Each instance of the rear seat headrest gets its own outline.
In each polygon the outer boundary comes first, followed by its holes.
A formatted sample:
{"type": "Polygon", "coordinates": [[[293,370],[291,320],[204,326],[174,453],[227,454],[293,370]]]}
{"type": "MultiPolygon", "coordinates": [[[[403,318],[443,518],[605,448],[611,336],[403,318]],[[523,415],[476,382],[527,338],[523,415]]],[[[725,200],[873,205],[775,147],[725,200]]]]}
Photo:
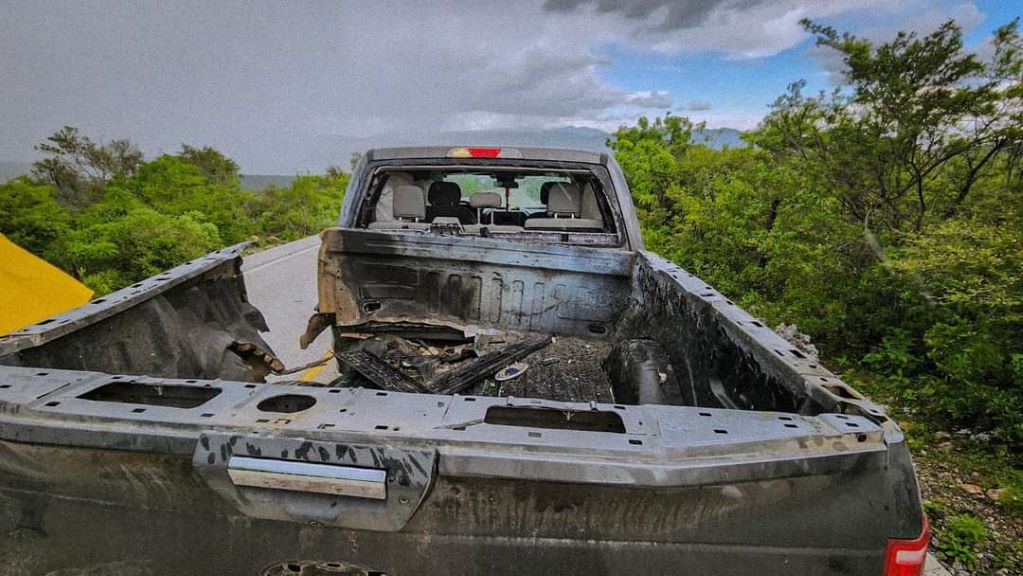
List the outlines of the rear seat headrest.
{"type": "Polygon", "coordinates": [[[493,192],[478,192],[470,196],[469,203],[472,208],[500,208],[502,204],[501,194],[493,192]]]}
{"type": "Polygon", "coordinates": [[[393,207],[393,214],[395,218],[412,218],[421,219],[425,218],[426,210],[423,191],[420,187],[413,185],[401,185],[394,188],[392,201],[393,207]]]}
{"type": "Polygon", "coordinates": [[[438,181],[432,183],[429,190],[429,200],[431,205],[436,206],[452,206],[457,205],[461,198],[461,190],[458,184],[452,182],[438,181]]]}
{"type": "Polygon", "coordinates": [[[549,181],[542,184],[540,190],[540,199],[542,204],[547,205],[549,198],[549,192],[551,188],[555,185],[561,183],[554,181],[549,181]]]}
{"type": "Polygon", "coordinates": [[[570,183],[554,182],[552,186],[548,189],[547,212],[551,214],[579,216],[581,209],[581,188],[576,184],[570,183]]]}

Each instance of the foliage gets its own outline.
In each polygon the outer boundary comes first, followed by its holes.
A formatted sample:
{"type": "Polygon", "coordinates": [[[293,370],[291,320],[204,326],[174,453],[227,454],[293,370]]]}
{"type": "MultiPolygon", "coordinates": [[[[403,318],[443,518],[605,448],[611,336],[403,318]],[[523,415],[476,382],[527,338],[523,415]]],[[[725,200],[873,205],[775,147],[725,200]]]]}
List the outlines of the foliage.
{"type": "Polygon", "coordinates": [[[254,218],[258,229],[264,230],[285,241],[293,240],[316,233],[320,230],[335,223],[343,194],[348,181],[348,175],[336,170],[324,176],[298,176],[290,187],[278,189],[272,187],[268,189],[252,203],[249,209],[254,218]]]}
{"type": "Polygon", "coordinates": [[[216,184],[229,184],[235,181],[239,175],[239,169],[237,163],[212,147],[207,146],[198,148],[183,144],[180,155],[181,159],[197,167],[202,171],[209,182],[216,184]]]}
{"type": "Polygon", "coordinates": [[[71,217],[67,209],[56,201],[53,186],[36,183],[26,177],[20,177],[0,186],[0,232],[17,244],[32,252],[43,254],[49,245],[68,232],[70,228],[71,217]]]}
{"type": "Polygon", "coordinates": [[[222,243],[214,224],[197,222],[196,215],[189,214],[178,216],[163,214],[148,207],[137,207],[128,210],[116,219],[97,221],[75,230],[62,240],[60,247],[56,250],[58,261],[100,294],[150,276],[221,247],[222,243]]]}
{"type": "Polygon", "coordinates": [[[977,558],[976,551],[988,538],[989,532],[983,521],[969,514],[962,514],[948,518],[937,547],[945,556],[953,561],[958,561],[966,568],[972,570],[976,564],[977,558]]]}
{"type": "Polygon", "coordinates": [[[200,221],[215,225],[224,243],[231,244],[242,241],[254,232],[246,214],[247,205],[254,200],[253,193],[240,189],[236,171],[226,183],[218,182],[224,175],[219,172],[209,172],[183,156],[164,155],[145,164],[133,178],[114,184],[111,188],[124,188],[145,204],[162,213],[174,215],[192,214],[200,221]]]}
{"type": "Polygon", "coordinates": [[[33,172],[38,179],[53,185],[59,200],[71,209],[79,209],[96,200],[103,185],[115,178],[132,175],[143,163],[142,153],[128,140],[113,140],[105,144],[97,144],[87,137],[79,135],[77,128],[66,126],[47,139],[47,142],[37,145],[36,149],[47,154],[47,158],[34,163],[33,172]]]}
{"type": "Polygon", "coordinates": [[[999,499],[999,504],[1010,514],[1017,517],[1023,517],[1023,472],[1016,471],[1012,478],[1007,482],[1003,492],[999,499]]]}
{"type": "Polygon", "coordinates": [[[324,176],[300,176],[288,187],[258,193],[241,189],[237,164],[214,148],[183,145],[180,153],[164,155],[148,161],[126,139],[98,144],[67,126],[36,147],[50,156],[36,163],[34,177],[22,177],[0,185],[0,231],[25,248],[57,264],[101,294],[115,290],[216,249],[245,240],[253,240],[262,245],[302,238],[334,223],[349,175],[332,166],[324,176]]]}
{"type": "Polygon", "coordinates": [[[806,21],[821,45],[838,51],[846,66],[845,83],[833,92],[805,96],[803,82],[794,82],[757,129],[744,135],[751,147],[714,150],[693,142],[694,124],[675,115],[620,128],[609,142],[630,184],[647,245],[700,276],[770,323],[796,323],[815,338],[825,357],[869,381],[881,383],[894,397],[941,427],[991,431],[1017,455],[1023,447],[1023,187],[1019,162],[1023,147],[1023,47],[1016,20],[997,31],[992,59],[984,60],[964,49],[960,28],[951,21],[925,37],[905,32],[880,45],[806,21]]]}

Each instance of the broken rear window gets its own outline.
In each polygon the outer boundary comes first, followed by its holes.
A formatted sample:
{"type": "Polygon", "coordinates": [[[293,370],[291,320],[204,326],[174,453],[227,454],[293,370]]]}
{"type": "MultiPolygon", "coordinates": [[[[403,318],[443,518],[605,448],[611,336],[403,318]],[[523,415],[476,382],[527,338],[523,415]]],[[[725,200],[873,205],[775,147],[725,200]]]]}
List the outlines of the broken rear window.
{"type": "Polygon", "coordinates": [[[372,180],[358,227],[379,230],[485,236],[497,236],[550,239],[556,241],[571,241],[579,236],[596,236],[586,243],[617,243],[615,219],[602,181],[589,170],[447,166],[431,167],[394,166],[379,169],[372,180]]]}

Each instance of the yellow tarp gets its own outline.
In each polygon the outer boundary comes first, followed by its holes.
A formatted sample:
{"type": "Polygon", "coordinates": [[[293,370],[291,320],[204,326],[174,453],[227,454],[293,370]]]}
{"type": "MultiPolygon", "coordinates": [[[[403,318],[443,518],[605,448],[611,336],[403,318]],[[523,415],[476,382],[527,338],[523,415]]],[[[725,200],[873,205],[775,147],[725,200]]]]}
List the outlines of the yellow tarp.
{"type": "Polygon", "coordinates": [[[93,297],[93,291],[62,271],[18,246],[0,233],[0,335],[7,334],[51,316],[64,312],[88,302],[93,297]]]}

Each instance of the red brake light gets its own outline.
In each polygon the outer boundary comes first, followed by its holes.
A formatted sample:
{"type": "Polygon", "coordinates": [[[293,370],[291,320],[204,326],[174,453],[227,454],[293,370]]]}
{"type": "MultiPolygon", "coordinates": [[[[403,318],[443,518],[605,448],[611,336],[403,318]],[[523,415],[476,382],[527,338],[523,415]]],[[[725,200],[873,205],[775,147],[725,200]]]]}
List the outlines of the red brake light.
{"type": "Polygon", "coordinates": [[[923,518],[923,527],[921,535],[912,540],[890,539],[887,544],[883,576],[921,576],[926,560],[930,531],[929,522],[925,514],[923,518]]]}
{"type": "Polygon", "coordinates": [[[497,158],[501,152],[501,148],[493,148],[471,147],[468,150],[472,158],[497,158]]]}

